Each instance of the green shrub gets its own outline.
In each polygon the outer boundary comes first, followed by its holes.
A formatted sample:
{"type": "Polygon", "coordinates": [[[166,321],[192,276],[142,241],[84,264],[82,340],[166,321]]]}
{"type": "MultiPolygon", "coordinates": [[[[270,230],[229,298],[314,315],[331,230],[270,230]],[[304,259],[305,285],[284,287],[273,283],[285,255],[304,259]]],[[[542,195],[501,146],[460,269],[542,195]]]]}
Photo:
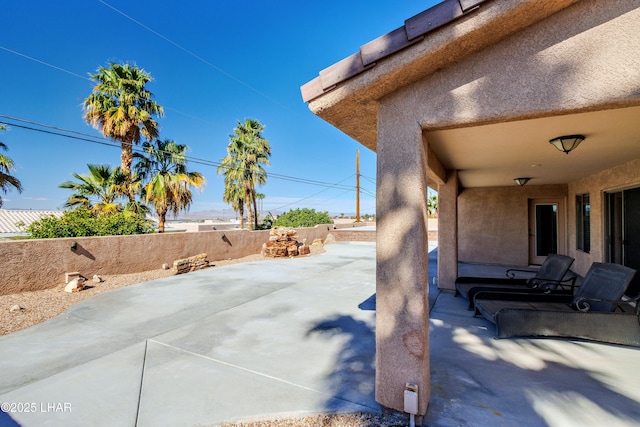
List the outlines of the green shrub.
{"type": "Polygon", "coordinates": [[[302,209],[298,209],[292,210],[280,216],[274,221],[273,226],[302,227],[313,227],[319,224],[333,224],[333,221],[327,212],[317,212],[313,209],[304,208],[302,209]]]}
{"type": "Polygon", "coordinates": [[[274,220],[270,213],[263,220],[262,222],[258,224],[258,228],[255,230],[263,230],[272,229],[274,220]]]}
{"type": "Polygon", "coordinates": [[[96,215],[86,208],[80,208],[64,212],[62,217],[49,216],[34,222],[27,227],[25,231],[29,233],[31,238],[51,238],[116,235],[146,234],[154,232],[155,226],[153,222],[146,219],[142,216],[128,211],[96,215]]]}

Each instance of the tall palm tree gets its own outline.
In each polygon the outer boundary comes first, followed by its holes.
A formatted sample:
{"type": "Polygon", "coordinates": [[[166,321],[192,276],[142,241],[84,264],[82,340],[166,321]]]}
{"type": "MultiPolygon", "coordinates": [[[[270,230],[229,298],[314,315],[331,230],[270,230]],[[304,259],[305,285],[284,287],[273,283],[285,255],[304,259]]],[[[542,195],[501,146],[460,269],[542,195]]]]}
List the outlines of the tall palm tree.
{"type": "Polygon", "coordinates": [[[77,181],[67,181],[59,185],[59,187],[72,190],[75,192],[66,200],[65,207],[87,206],[95,213],[110,213],[122,210],[122,204],[116,202],[119,199],[123,199],[127,197],[127,179],[119,167],[112,168],[110,165],[103,165],[87,164],[89,173],[83,175],[76,173],[71,174],[77,181]]]}
{"type": "MultiPolygon", "coordinates": [[[[22,186],[20,180],[9,174],[16,169],[15,168],[13,160],[7,156],[0,154],[0,188],[5,195],[11,187],[15,188],[18,192],[22,193],[22,186]]],[[[7,151],[8,147],[4,143],[0,142],[0,150],[7,151]]],[[[6,128],[4,124],[0,124],[0,130],[5,130],[6,128]]],[[[0,197],[0,208],[3,204],[2,196],[0,197]]]]}
{"type": "Polygon", "coordinates": [[[247,209],[248,222],[253,229],[258,229],[256,186],[265,185],[267,176],[263,165],[269,165],[269,158],[271,154],[269,142],[261,135],[265,127],[256,119],[247,119],[243,122],[238,121],[227,147],[227,156],[223,158],[218,170],[219,174],[222,170],[225,175],[225,184],[236,185],[244,189],[243,193],[244,205],[247,209]]]}
{"type": "MultiPolygon", "coordinates": [[[[133,156],[133,144],[140,143],[143,136],[148,142],[158,137],[159,126],[154,117],[161,117],[165,114],[163,108],[153,100],[153,94],[144,86],[153,79],[150,74],[135,65],[110,63],[108,67],[101,67],[91,77],[96,83],[91,93],[83,103],[85,121],[101,131],[105,136],[121,142],[121,171],[130,178],[133,156]]],[[[130,202],[134,203],[135,195],[134,189],[129,189],[128,194],[130,202]]]]}
{"type": "MultiPolygon", "coordinates": [[[[225,189],[223,195],[223,201],[231,205],[233,210],[237,213],[240,219],[240,227],[244,228],[244,207],[245,203],[244,198],[244,187],[240,184],[238,180],[234,178],[232,174],[225,174],[225,189]]],[[[230,169],[226,169],[224,162],[218,167],[218,171],[223,170],[232,170],[230,169]]]]}
{"type": "Polygon", "coordinates": [[[154,144],[147,142],[143,142],[143,153],[135,153],[134,157],[138,159],[135,167],[142,180],[146,183],[143,188],[143,197],[147,203],[152,203],[158,215],[160,233],[164,233],[167,212],[172,212],[176,214],[182,210],[187,210],[192,201],[192,194],[189,187],[202,188],[206,182],[204,176],[197,172],[189,172],[186,167],[187,161],[186,156],[187,146],[168,139],[164,141],[157,139],[154,144]]]}

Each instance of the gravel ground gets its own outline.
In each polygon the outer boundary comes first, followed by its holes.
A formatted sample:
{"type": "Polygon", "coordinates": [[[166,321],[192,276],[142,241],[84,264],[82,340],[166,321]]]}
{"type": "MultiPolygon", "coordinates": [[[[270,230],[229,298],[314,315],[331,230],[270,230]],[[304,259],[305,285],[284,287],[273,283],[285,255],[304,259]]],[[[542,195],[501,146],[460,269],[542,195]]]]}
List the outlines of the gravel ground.
{"type": "MultiPolygon", "coordinates": [[[[63,292],[64,284],[45,290],[0,296],[0,335],[6,335],[45,321],[62,313],[73,304],[103,292],[172,275],[172,271],[159,269],[138,273],[102,276],[103,282],[97,283],[89,280],[86,287],[81,292],[73,293],[63,292]],[[17,305],[22,308],[16,311],[11,311],[11,307],[17,305]]],[[[409,424],[406,415],[391,411],[386,411],[379,415],[367,414],[363,413],[332,415],[321,415],[302,418],[289,418],[240,423],[226,424],[222,427],[376,427],[380,426],[387,427],[405,426],[409,424]]],[[[242,258],[212,262],[215,267],[251,261],[273,260],[259,254],[242,258]]],[[[324,252],[324,248],[311,246],[311,256],[324,252]]]]}
{"type": "Polygon", "coordinates": [[[394,411],[386,410],[382,415],[375,415],[362,413],[338,415],[321,415],[310,417],[280,419],[223,425],[222,427],[404,427],[409,425],[408,416],[394,411]]]}
{"type": "MultiPolygon", "coordinates": [[[[64,292],[64,284],[44,290],[5,295],[0,295],[0,336],[12,333],[45,321],[62,313],[73,304],[100,293],[139,283],[173,275],[171,270],[158,269],[144,272],[118,275],[105,275],[100,277],[104,280],[99,283],[88,280],[85,287],[81,292],[73,293],[64,292]],[[16,305],[21,308],[15,311],[10,310],[16,305]]],[[[274,260],[256,253],[247,257],[211,262],[216,267],[244,262],[263,260],[274,260]]],[[[322,247],[310,246],[312,256],[324,252],[322,247]]]]}

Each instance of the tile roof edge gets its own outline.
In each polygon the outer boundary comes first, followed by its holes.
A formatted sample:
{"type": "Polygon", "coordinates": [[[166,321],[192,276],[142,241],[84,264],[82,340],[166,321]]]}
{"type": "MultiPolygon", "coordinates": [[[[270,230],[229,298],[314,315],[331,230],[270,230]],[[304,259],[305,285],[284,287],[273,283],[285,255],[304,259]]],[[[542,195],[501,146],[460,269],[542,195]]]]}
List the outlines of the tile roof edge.
{"type": "Polygon", "coordinates": [[[320,71],[319,76],[301,86],[301,94],[304,102],[309,102],[332,90],[340,83],[366,71],[375,66],[377,61],[388,57],[424,39],[425,35],[462,17],[477,10],[481,4],[489,0],[446,0],[406,20],[404,25],[361,46],[358,52],[320,71]]]}

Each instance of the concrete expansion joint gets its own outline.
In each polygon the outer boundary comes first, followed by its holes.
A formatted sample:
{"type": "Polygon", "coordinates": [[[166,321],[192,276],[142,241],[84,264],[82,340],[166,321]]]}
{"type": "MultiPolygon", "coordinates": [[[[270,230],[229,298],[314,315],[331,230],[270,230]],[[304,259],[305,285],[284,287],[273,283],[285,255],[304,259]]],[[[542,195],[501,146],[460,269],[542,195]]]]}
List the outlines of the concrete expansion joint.
{"type": "MultiPolygon", "coordinates": [[[[147,352],[147,347],[149,342],[174,350],[219,364],[272,380],[294,387],[318,394],[329,398],[343,401],[348,403],[366,407],[375,410],[379,408],[373,407],[357,401],[348,399],[328,393],[312,388],[292,382],[264,373],[218,359],[214,358],[166,343],[152,339],[148,339],[145,343],[145,360],[143,363],[143,376],[144,374],[144,362],[146,362],[147,352]]],[[[142,377],[141,380],[141,387],[140,398],[138,404],[138,409],[140,406],[140,400],[142,397],[142,377]]]]}
{"type": "Polygon", "coordinates": [[[137,426],[139,418],[142,396],[142,391],[144,382],[144,378],[145,368],[147,356],[148,344],[149,340],[145,340],[145,347],[143,357],[143,362],[141,370],[139,390],[138,391],[138,396],[136,408],[136,414],[135,421],[134,425],[137,426]]]}
{"type": "Polygon", "coordinates": [[[317,390],[298,384],[261,372],[247,368],[218,359],[213,358],[208,356],[178,347],[152,339],[148,339],[147,342],[151,342],[177,351],[216,363],[236,369],[276,381],[299,388],[316,393],[325,394],[317,390]]]}

